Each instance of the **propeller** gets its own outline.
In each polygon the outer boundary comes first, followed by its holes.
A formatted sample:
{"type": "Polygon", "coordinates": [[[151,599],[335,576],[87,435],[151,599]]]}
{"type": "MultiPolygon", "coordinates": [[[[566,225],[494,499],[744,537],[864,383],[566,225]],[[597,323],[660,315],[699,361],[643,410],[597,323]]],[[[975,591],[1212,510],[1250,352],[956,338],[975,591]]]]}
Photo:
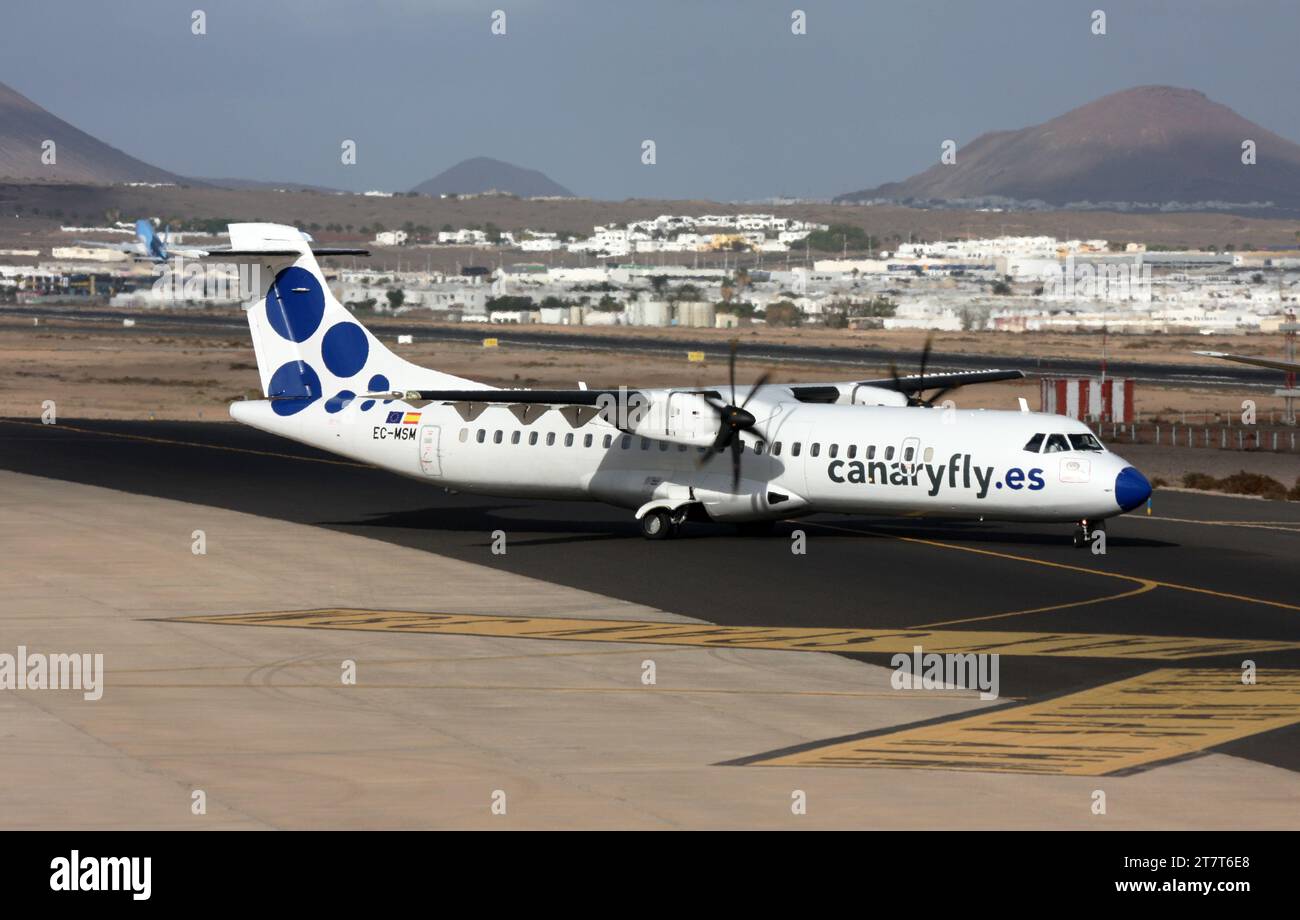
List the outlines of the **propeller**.
{"type": "Polygon", "coordinates": [[[758,391],[769,382],[772,373],[764,372],[753,385],[744,402],[737,405],[736,392],[735,366],[738,342],[733,339],[730,344],[729,365],[730,403],[725,403],[708,395],[701,396],[719,414],[719,429],[713,442],[697,463],[701,469],[710,462],[715,455],[729,449],[732,461],[732,492],[739,487],[743,446],[740,436],[741,432],[748,431],[766,441],[765,435],[757,428],[757,418],[745,408],[758,391]]]}
{"type": "MultiPolygon", "coordinates": [[[[932,349],[933,336],[927,336],[920,358],[920,368],[917,377],[917,385],[907,397],[907,406],[912,407],[921,407],[932,408],[939,399],[959,387],[955,386],[943,387],[927,398],[917,395],[924,391],[924,385],[925,375],[932,349]]],[[[903,385],[895,364],[891,362],[890,367],[890,373],[898,391],[903,392],[903,385]]]]}

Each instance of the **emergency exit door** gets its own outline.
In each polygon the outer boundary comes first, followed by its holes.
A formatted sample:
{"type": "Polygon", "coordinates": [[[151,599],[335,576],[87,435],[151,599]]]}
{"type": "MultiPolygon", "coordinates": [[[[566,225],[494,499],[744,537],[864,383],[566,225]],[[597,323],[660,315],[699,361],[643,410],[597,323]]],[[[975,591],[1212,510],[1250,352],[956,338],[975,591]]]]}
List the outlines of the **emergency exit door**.
{"type": "Polygon", "coordinates": [[[441,475],[441,470],[439,452],[440,426],[432,425],[422,426],[420,438],[420,463],[421,469],[426,475],[435,476],[441,475]]]}

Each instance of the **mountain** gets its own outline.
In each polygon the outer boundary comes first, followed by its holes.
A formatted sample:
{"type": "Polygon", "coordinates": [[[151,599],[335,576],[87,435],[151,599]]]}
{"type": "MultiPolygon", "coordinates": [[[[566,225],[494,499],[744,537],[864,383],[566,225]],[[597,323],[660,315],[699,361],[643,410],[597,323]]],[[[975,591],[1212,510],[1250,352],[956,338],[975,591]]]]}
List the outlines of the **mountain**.
{"type": "Polygon", "coordinates": [[[6,85],[0,82],[0,178],[70,181],[102,184],[132,181],[182,183],[186,179],[139,160],[101,141],[60,119],[6,85]],[[42,161],[43,145],[46,140],[54,141],[55,164],[45,165],[42,161]]]}
{"type": "Polygon", "coordinates": [[[539,171],[527,169],[487,157],[476,157],[462,161],[415,187],[412,191],[431,196],[454,194],[480,194],[493,191],[515,195],[522,198],[537,197],[575,197],[573,193],[539,171]]]}
{"type": "Polygon", "coordinates": [[[1268,203],[1279,209],[1300,209],[1300,146],[1261,127],[1197,91],[1167,86],[1143,86],[1111,94],[1046,122],[1019,130],[988,132],[957,150],[955,165],[936,165],[906,180],[840,196],[836,202],[893,201],[967,203],[1006,199],[1056,207],[1100,205],[1173,209],[1204,209],[1268,203]],[[1255,140],[1257,164],[1242,164],[1242,141],[1255,140]]]}

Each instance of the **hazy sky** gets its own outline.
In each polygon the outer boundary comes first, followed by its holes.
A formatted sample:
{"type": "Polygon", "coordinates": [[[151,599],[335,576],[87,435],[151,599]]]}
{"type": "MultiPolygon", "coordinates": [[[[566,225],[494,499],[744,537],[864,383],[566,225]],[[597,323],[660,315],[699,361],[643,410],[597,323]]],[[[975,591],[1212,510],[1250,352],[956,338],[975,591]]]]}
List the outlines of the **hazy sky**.
{"type": "Polygon", "coordinates": [[[270,0],[4,0],[0,8],[0,79],[71,123],[146,161],[182,174],[301,181],[352,189],[407,189],[466,157],[483,154],[541,170],[579,194],[597,197],[696,197],[729,200],[784,195],[825,197],[904,177],[934,164],[945,137],[964,143],[988,129],[1024,127],[1121,88],[1158,82],[1197,89],[1283,136],[1300,142],[1300,1],[1283,0],[824,0],[270,0]],[[358,165],[342,166],[339,145],[346,137],[358,142],[358,165]],[[1090,14],[1096,8],[1107,10],[1107,36],[1092,36],[1090,14]],[[190,34],[193,9],[207,11],[207,35],[190,34]],[[641,141],[657,142],[657,165],[641,164],[641,141]],[[791,11],[807,13],[807,35],[791,34],[791,11]],[[507,35],[491,35],[491,15],[505,11],[507,35]]]}

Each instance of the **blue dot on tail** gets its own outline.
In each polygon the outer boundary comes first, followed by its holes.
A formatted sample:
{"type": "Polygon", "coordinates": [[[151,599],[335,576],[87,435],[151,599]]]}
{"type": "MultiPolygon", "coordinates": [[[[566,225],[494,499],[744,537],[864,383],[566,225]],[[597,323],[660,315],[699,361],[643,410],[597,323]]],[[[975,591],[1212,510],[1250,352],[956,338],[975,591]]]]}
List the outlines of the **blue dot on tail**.
{"type": "Polygon", "coordinates": [[[348,405],[354,400],[356,394],[349,390],[343,390],[325,402],[325,411],[332,414],[340,411],[348,405]]]}
{"type": "MultiPolygon", "coordinates": [[[[383,375],[373,375],[368,382],[368,391],[373,393],[382,391],[386,391],[390,389],[390,383],[387,377],[383,375]]],[[[375,400],[368,400],[361,405],[362,411],[366,411],[375,404],[375,400]]],[[[385,405],[393,401],[391,400],[384,400],[385,405]]]]}
{"type": "Polygon", "coordinates": [[[368,340],[362,327],[356,323],[344,321],[335,324],[326,332],[322,342],[322,357],[327,369],[337,377],[350,377],[360,372],[364,366],[368,355],[369,347],[368,340]]]}
{"type": "Polygon", "coordinates": [[[291,361],[282,365],[273,373],[268,388],[268,394],[272,397],[276,397],[271,403],[273,411],[279,416],[289,416],[301,411],[321,397],[321,386],[318,374],[308,363],[299,361],[291,361]]]}
{"type": "Polygon", "coordinates": [[[304,342],[316,332],[323,318],[325,302],[323,289],[313,274],[303,268],[291,267],[283,270],[277,275],[267,294],[265,305],[268,322],[277,334],[292,342],[304,342]]]}

